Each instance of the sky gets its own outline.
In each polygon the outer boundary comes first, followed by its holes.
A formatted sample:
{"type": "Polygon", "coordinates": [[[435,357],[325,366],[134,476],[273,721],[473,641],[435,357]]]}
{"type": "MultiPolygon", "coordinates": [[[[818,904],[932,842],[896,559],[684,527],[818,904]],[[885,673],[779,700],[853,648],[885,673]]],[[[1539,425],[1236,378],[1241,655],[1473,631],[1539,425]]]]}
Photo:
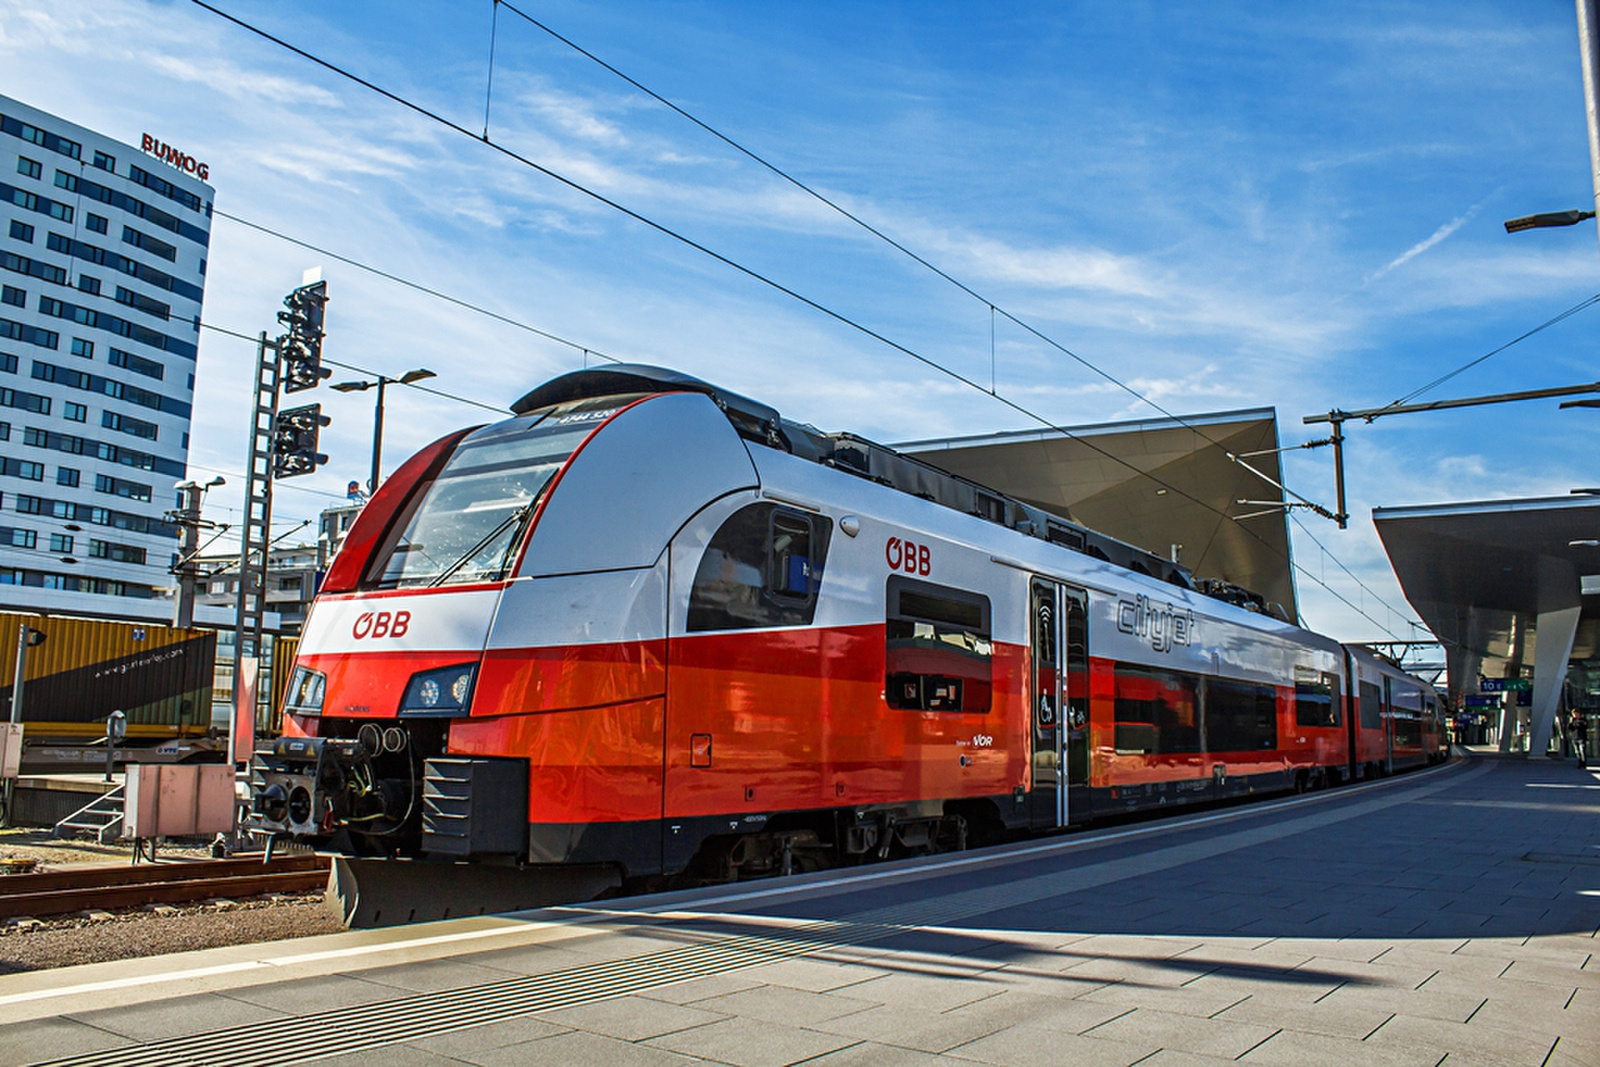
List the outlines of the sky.
{"type": "MultiPolygon", "coordinates": [[[[1574,12],[1565,2],[1090,4],[576,2],[215,0],[215,6],[460,128],[404,106],[185,0],[0,1],[0,93],[130,143],[147,132],[208,163],[216,198],[201,337],[190,476],[228,478],[208,499],[207,518],[239,518],[255,345],[226,334],[273,330],[282,297],[318,265],[330,288],[326,358],[371,374],[430,368],[436,390],[501,410],[548,378],[607,358],[669,366],[766,402],[790,418],[887,442],[1038,428],[1017,410],[929,365],[967,377],[1056,425],[1230,409],[1273,406],[1285,447],[1327,435],[1304,415],[1379,406],[1407,396],[1600,292],[1600,249],[1594,224],[1506,235],[1504,218],[1594,205],[1574,12]],[[961,283],[954,285],[584,55],[577,46],[803,183],[961,283]],[[348,259],[484,308],[510,324],[360,269],[348,259]]],[[[1600,412],[1539,401],[1348,424],[1349,530],[1301,510],[1291,528],[1304,623],[1345,641],[1408,639],[1418,632],[1371,523],[1371,508],[1548,495],[1599,484],[1600,412]]],[[[1593,382],[1598,309],[1585,309],[1418,397],[1438,399],[1593,382]]],[[[277,484],[274,528],[286,534],[368,475],[372,441],[372,393],[297,393],[324,406],[326,469],[277,484]]],[[[447,431],[496,418],[487,408],[402,386],[388,389],[384,470],[447,431]]],[[[1289,488],[1332,508],[1334,471],[1328,450],[1293,450],[1282,460],[1289,488]]]]}

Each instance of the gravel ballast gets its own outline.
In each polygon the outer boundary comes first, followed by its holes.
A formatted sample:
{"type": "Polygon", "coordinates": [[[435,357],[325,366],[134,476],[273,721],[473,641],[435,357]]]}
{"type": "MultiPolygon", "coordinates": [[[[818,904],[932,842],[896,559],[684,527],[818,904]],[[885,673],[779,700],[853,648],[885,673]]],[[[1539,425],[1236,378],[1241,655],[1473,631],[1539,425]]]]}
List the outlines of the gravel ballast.
{"type": "MultiPolygon", "coordinates": [[[[285,940],[339,932],[345,928],[318,893],[177,906],[156,912],[139,909],[116,910],[106,917],[57,916],[0,924],[0,974],[21,972],[174,953],[217,947],[285,940]]],[[[130,862],[130,846],[106,846],[84,841],[56,840],[38,831],[0,831],[0,859],[33,860],[37,871],[57,870],[86,863],[130,862]]],[[[160,859],[199,859],[211,856],[209,847],[162,847],[160,859]]],[[[6,876],[0,874],[0,894],[6,893],[6,876]]]]}

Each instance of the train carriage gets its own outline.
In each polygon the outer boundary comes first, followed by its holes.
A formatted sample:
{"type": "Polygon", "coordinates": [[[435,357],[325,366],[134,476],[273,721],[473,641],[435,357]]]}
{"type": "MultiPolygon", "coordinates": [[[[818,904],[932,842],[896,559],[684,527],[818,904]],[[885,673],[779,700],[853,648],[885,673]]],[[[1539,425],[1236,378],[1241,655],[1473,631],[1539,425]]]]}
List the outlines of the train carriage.
{"type": "Polygon", "coordinates": [[[257,826],[356,854],[478,860],[515,865],[600,864],[640,877],[681,874],[726,877],[964,844],[1012,830],[1055,828],[1114,812],[1321,784],[1348,774],[1363,732],[1348,725],[1343,694],[1356,690],[1339,645],[1280,620],[1201,594],[1177,566],[849,435],[822,435],[756,403],[671,372],[628,366],[565,375],[522,398],[509,421],[448,436],[412,458],[378,491],[358,519],[309,616],[285,706],[285,736],[256,755],[252,787],[257,826]]]}

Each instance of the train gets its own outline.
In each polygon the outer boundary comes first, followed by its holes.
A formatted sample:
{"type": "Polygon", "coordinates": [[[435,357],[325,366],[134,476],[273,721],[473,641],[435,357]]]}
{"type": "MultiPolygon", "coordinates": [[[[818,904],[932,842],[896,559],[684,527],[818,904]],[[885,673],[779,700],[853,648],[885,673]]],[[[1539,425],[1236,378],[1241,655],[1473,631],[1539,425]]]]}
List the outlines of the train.
{"type": "Polygon", "coordinates": [[[674,371],[626,364],[564,374],[523,395],[506,421],[450,432],[409,459],[376,491],[352,527],[310,611],[284,699],[282,736],[258,748],[251,764],[252,828],[364,861],[547,870],[586,865],[647,886],[683,879],[728,880],[971,845],[1153,809],[1331,785],[1444,759],[1438,694],[1387,660],[1295,626],[1240,588],[1194,580],[1180,565],[851,434],[825,434],[766,405],[674,371]]]}

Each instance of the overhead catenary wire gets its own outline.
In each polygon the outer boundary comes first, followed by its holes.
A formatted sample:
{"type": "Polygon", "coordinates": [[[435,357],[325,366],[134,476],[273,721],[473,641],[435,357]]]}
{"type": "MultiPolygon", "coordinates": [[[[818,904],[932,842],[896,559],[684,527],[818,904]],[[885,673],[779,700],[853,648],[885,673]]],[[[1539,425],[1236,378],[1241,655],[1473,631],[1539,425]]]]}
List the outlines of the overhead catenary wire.
{"type": "Polygon", "coordinates": [[[316,245],[261,224],[215,208],[212,213],[217,216],[295,245],[413,290],[530,333],[583,354],[586,358],[592,355],[609,362],[624,362],[591,346],[581,343],[403,277],[380,268],[316,245]]]}
{"type": "Polygon", "coordinates": [[[1433,380],[1385,406],[1391,408],[1407,404],[1422,395],[1525,340],[1600,302],[1600,294],[1595,294],[1496,348],[1433,380]]]}
{"type": "MultiPolygon", "coordinates": [[[[409,388],[456,402],[476,407],[503,415],[509,412],[509,406],[491,404],[412,382],[399,382],[391,378],[391,383],[404,385],[409,388]]],[[[256,344],[260,342],[259,336],[254,336],[215,325],[202,320],[200,324],[201,328],[256,344]]],[[[322,363],[363,375],[382,376],[381,372],[323,357],[322,363]]]]}
{"type": "MultiPolygon", "coordinates": [[[[998,400],[995,328],[997,314],[1191,432],[1214,447],[1222,448],[1222,444],[1188,421],[1002,307],[936,264],[784,169],[523,10],[509,0],[493,0],[497,12],[500,5],[560,43],[573,50],[774,175],[819,202],[987,307],[990,321],[991,361],[991,383],[987,392],[998,400]]],[[[1326,508],[1241,462],[1241,466],[1267,481],[1302,505],[1326,517],[1330,514],[1326,508]]],[[[1391,612],[1405,617],[1340,563],[1341,569],[1391,612]]],[[[1561,316],[1575,313],[1581,306],[1561,316]]],[[[1230,452],[1229,458],[1240,463],[1230,452]]],[[[1293,504],[1285,506],[1292,512],[1293,504]]]]}
{"type": "MultiPolygon", "coordinates": [[[[1227,513],[1098,446],[1018,402],[985,387],[973,379],[796,290],[549,167],[359,75],[202,0],[191,0],[195,5],[342,78],[349,80],[405,109],[472,140],[707,257],[959,383],[988,396],[1026,418],[1085,447],[1145,477],[1201,507],[1227,518],[1227,513]]],[[[1390,633],[1388,627],[1320,580],[1288,555],[1247,528],[1241,527],[1248,536],[1253,537],[1368,621],[1390,633]]],[[[1049,337],[996,306],[996,311],[1009,321],[1133,394],[1138,393],[1049,337]]],[[[1150,400],[1151,406],[1181,424],[1181,420],[1150,400]]],[[[984,299],[954,279],[948,279],[978,299],[984,299]]]]}

